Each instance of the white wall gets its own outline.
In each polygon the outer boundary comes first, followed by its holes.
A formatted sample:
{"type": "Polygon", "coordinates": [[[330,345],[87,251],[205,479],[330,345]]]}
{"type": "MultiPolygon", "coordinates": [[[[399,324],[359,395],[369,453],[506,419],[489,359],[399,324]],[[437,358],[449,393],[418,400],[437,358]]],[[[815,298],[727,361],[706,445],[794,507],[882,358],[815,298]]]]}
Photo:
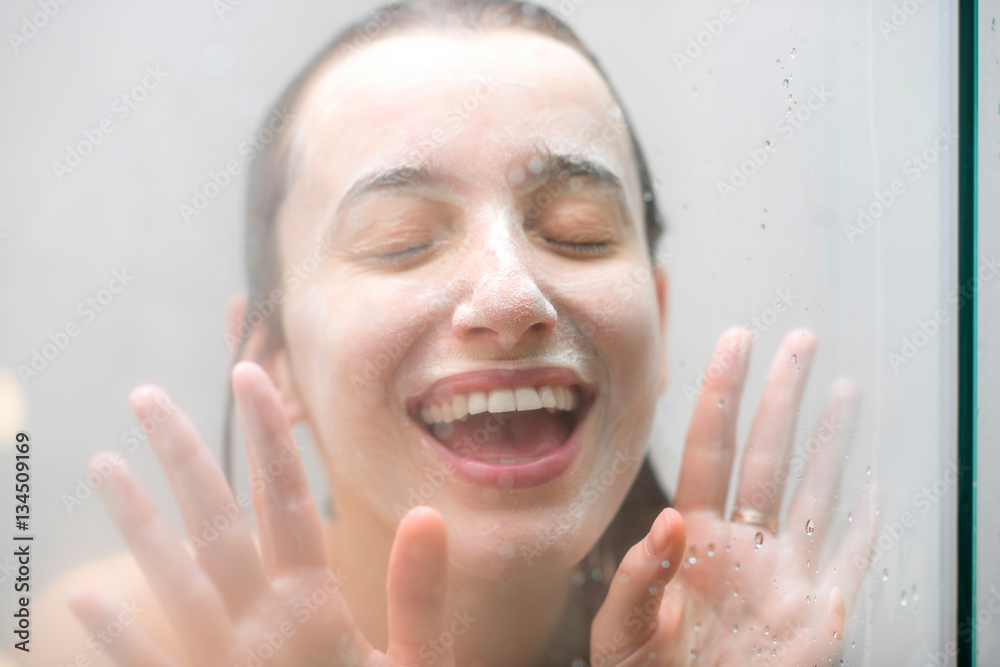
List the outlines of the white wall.
{"type": "MultiPolygon", "coordinates": [[[[848,458],[838,517],[844,521],[851,499],[876,484],[881,519],[887,527],[908,511],[919,519],[876,563],[889,577],[872,576],[849,623],[854,645],[843,657],[851,663],[921,665],[947,641],[953,609],[954,486],[946,483],[946,463],[954,458],[954,308],[946,298],[955,285],[955,143],[914,182],[904,170],[906,160],[932,146],[938,130],[956,128],[955,3],[928,0],[895,31],[882,34],[879,21],[892,21],[892,1],[811,3],[711,0],[701,3],[589,0],[544,3],[567,18],[603,62],[635,122],[655,175],[657,194],[669,228],[663,251],[671,277],[670,312],[671,381],[655,436],[659,470],[672,489],[692,404],[682,390],[695,385],[718,335],[727,327],[762,316],[782,289],[795,294],[794,306],[763,332],[756,344],[739,431],[745,437],[768,365],[784,332],[805,325],[819,334],[820,351],[802,414],[802,444],[810,436],[825,388],[840,374],[858,379],[865,393],[862,424],[848,458]],[[898,178],[907,189],[877,222],[852,242],[843,227],[898,178]],[[951,318],[913,359],[894,369],[886,357],[940,308],[951,318]],[[769,140],[768,159],[742,187],[722,198],[717,183],[769,140]],[[679,68],[673,56],[726,9],[733,18],[690,64],[679,68]],[[831,94],[792,132],[782,128],[819,88],[831,94]],[[927,514],[914,507],[915,492],[947,484],[927,514]]],[[[231,184],[201,215],[186,223],[177,208],[231,158],[287,82],[342,24],[375,3],[247,1],[221,20],[207,1],[136,3],[93,0],[68,4],[18,52],[0,50],[0,75],[5,83],[0,189],[5,215],[0,228],[0,287],[8,324],[0,329],[0,364],[13,370],[71,320],[83,330],[24,391],[26,425],[35,440],[34,532],[41,537],[34,576],[40,585],[74,564],[123,549],[122,540],[94,497],[69,514],[59,496],[72,492],[92,452],[117,446],[180,527],[164,476],[146,447],[129,453],[118,441],[133,424],[126,393],[140,382],[156,382],[170,390],[218,450],[228,358],[221,331],[226,299],[241,287],[244,180],[231,184]],[[60,183],[50,164],[106,116],[115,130],[60,183]],[[122,267],[136,277],[92,323],[76,313],[77,303],[94,294],[122,267]],[[118,117],[111,102],[141,81],[146,66],[160,67],[168,75],[127,118],[118,117]]],[[[0,27],[15,31],[38,8],[35,2],[12,0],[0,8],[0,27]]],[[[323,493],[318,465],[312,487],[323,493]]]]}

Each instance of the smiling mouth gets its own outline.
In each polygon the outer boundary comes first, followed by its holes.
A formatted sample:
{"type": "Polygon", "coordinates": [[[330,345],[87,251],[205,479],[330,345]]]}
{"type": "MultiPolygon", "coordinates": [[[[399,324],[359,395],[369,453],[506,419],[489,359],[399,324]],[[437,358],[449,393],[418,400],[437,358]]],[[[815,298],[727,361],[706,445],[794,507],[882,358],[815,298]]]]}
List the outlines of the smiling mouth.
{"type": "Polygon", "coordinates": [[[542,385],[457,393],[425,399],[419,403],[418,420],[430,436],[460,457],[496,465],[512,465],[536,460],[566,444],[577,425],[585,397],[578,386],[542,385]]]}

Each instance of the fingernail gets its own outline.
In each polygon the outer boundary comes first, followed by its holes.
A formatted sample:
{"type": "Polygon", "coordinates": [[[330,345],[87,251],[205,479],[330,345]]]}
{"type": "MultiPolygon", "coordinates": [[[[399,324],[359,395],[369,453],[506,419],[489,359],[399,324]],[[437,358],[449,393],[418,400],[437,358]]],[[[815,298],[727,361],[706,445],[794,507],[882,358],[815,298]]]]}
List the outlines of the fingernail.
{"type": "Polygon", "coordinates": [[[664,508],[658,516],[646,537],[644,541],[644,546],[646,551],[649,556],[654,557],[665,550],[668,546],[670,529],[670,520],[668,512],[664,508]]]}

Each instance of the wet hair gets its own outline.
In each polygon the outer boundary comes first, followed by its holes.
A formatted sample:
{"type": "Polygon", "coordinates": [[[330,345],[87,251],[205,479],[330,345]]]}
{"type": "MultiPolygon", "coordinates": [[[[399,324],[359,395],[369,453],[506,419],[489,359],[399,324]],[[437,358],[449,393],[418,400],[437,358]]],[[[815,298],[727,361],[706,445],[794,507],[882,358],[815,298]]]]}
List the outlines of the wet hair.
{"type": "MultiPolygon", "coordinates": [[[[342,30],[306,67],[282,94],[272,109],[294,117],[296,108],[302,103],[315,79],[338,59],[346,58],[372,43],[390,35],[421,31],[472,35],[510,29],[526,30],[564,42],[583,55],[599,72],[619,106],[634,154],[643,203],[644,225],[651,266],[657,263],[656,249],[664,229],[648,167],[625,108],[595,56],[579,40],[569,26],[547,10],[530,2],[502,0],[416,0],[385,4],[342,30]]],[[[265,301],[269,293],[279,287],[282,273],[276,230],[281,208],[293,184],[295,149],[294,128],[283,128],[256,157],[250,169],[246,236],[247,304],[265,301]]],[[[589,642],[589,620],[600,606],[607,585],[626,550],[645,535],[659,511],[668,504],[646,460],[613,522],[580,567],[586,568],[583,582],[574,593],[580,614],[564,618],[564,636],[553,645],[552,658],[568,663],[554,654],[563,654],[581,641],[589,642]]],[[[234,401],[230,386],[223,436],[223,466],[228,482],[233,485],[231,432],[234,401]]],[[[285,345],[278,308],[260,324],[266,327],[266,342],[261,358],[285,345]]],[[[243,336],[233,358],[233,365],[243,357],[249,336],[243,336]]],[[[260,129],[266,131],[271,115],[260,129]]],[[[243,321],[248,329],[254,322],[243,321]]]]}

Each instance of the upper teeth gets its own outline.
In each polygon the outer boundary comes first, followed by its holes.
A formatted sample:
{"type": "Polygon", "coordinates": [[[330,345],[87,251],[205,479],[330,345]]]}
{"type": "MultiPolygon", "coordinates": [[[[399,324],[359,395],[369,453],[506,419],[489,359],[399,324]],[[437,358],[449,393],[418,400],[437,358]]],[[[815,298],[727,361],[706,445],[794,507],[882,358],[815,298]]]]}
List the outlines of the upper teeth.
{"type": "Polygon", "coordinates": [[[450,399],[441,399],[422,407],[420,413],[424,423],[431,424],[465,419],[469,414],[475,415],[484,412],[494,413],[535,410],[543,408],[571,411],[577,407],[578,398],[572,388],[561,386],[541,386],[536,388],[528,387],[521,387],[514,389],[501,389],[488,392],[479,391],[466,394],[454,394],[450,399]]]}

